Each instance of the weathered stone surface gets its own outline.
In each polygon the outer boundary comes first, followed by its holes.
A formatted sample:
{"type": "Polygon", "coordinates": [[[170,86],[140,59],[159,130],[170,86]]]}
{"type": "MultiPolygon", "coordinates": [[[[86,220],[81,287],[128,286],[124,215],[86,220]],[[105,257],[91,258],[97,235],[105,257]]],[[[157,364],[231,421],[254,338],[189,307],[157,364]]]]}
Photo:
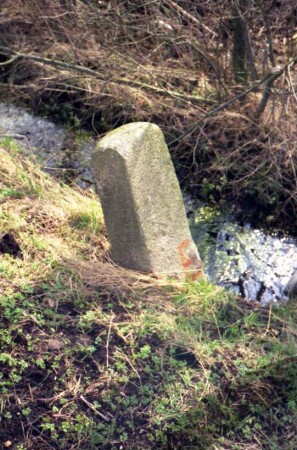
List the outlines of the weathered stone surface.
{"type": "Polygon", "coordinates": [[[92,164],[99,195],[110,240],[112,258],[118,265],[139,271],[156,273],[160,276],[164,275],[197,278],[203,274],[201,262],[195,245],[190,234],[182,197],[179,185],[163,134],[159,127],[153,124],[144,122],[139,122],[125,125],[109,133],[100,141],[92,155],[92,164]]]}

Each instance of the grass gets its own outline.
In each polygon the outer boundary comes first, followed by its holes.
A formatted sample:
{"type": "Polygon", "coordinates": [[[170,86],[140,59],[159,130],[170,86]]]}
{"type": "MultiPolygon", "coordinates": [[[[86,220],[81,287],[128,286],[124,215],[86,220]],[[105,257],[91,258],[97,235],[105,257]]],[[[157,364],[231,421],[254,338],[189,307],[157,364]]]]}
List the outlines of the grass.
{"type": "Polygon", "coordinates": [[[119,449],[148,450],[211,449],[215,450],[292,449],[297,447],[297,381],[296,305],[264,309],[232,297],[224,291],[206,282],[181,285],[176,283],[166,284],[114,266],[107,258],[108,247],[100,206],[94,196],[62,185],[43,173],[32,163],[22,157],[12,141],[6,140],[0,147],[0,235],[10,235],[10,244],[20,248],[17,255],[0,253],[0,443],[4,448],[23,449],[119,449]]]}

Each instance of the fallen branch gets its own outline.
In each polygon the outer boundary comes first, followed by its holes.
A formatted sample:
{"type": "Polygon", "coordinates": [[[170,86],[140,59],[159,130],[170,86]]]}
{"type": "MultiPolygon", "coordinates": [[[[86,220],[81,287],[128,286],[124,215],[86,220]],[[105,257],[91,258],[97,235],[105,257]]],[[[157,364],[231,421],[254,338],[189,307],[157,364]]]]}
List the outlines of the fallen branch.
{"type": "Polygon", "coordinates": [[[215,101],[196,96],[189,95],[153,86],[142,82],[131,80],[126,78],[114,77],[110,79],[107,79],[97,71],[86,67],[61,61],[38,56],[37,55],[25,54],[17,52],[7,47],[0,46],[0,52],[6,55],[11,55],[14,57],[29,60],[51,66],[58,69],[65,69],[71,71],[75,71],[98,79],[106,83],[115,83],[121,85],[126,85],[135,88],[139,88],[158,95],[171,98],[188,103],[193,106],[199,104],[206,104],[213,105],[215,101]]]}

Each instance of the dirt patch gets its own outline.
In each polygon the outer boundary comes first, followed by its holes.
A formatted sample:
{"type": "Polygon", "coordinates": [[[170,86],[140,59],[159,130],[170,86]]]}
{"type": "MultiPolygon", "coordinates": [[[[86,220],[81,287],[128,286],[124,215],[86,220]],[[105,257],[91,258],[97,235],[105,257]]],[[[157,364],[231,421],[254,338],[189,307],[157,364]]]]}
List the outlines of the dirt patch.
{"type": "Polygon", "coordinates": [[[0,239],[0,253],[4,254],[8,254],[16,258],[24,259],[23,258],[23,256],[20,245],[18,243],[13,233],[5,233],[0,239]]]}

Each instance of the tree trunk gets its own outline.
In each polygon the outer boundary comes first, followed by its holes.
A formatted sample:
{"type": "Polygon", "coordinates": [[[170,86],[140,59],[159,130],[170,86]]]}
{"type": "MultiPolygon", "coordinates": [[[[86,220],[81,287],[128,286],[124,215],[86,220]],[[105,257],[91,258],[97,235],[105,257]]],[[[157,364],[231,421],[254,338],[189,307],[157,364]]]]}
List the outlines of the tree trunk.
{"type": "Polygon", "coordinates": [[[233,67],[233,71],[235,82],[240,85],[243,85],[247,83],[248,76],[247,69],[247,58],[245,42],[244,35],[244,29],[241,17],[238,13],[238,9],[235,4],[232,9],[232,16],[231,24],[233,35],[232,63],[233,67]]]}
{"type": "Polygon", "coordinates": [[[60,0],[60,2],[61,6],[67,9],[67,10],[71,10],[75,8],[77,5],[77,0],[60,0]]]}
{"type": "Polygon", "coordinates": [[[248,71],[250,71],[252,80],[256,80],[257,76],[249,34],[247,20],[247,16],[249,9],[249,0],[235,0],[232,7],[232,13],[231,26],[233,34],[233,42],[232,59],[234,78],[237,84],[242,85],[246,85],[248,80],[248,71]]]}

